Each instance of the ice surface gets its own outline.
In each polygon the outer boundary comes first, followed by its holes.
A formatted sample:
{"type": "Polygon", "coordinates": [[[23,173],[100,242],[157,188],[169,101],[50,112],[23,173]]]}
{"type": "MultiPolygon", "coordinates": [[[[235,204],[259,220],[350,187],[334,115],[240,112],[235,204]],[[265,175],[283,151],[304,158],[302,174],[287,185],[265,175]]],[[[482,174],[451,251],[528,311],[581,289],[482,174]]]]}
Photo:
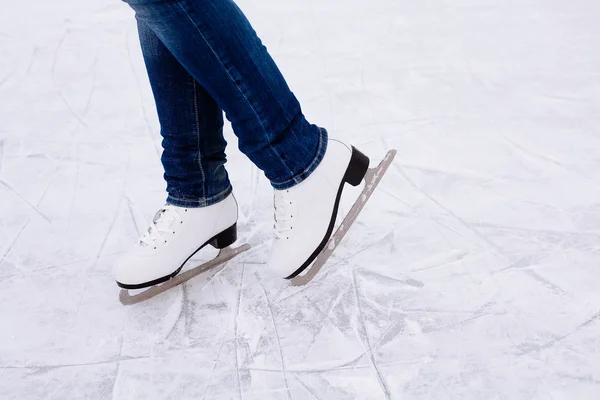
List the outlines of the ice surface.
{"type": "MultiPolygon", "coordinates": [[[[399,149],[396,161],[330,263],[309,287],[294,288],[266,271],[272,195],[265,178],[240,154],[228,127],[230,171],[241,208],[241,238],[255,246],[253,251],[222,268],[141,305],[121,307],[110,269],[116,257],[130,246],[164,199],[157,118],[138,45],[132,11],[118,0],[3,1],[0,19],[0,399],[328,399],[600,399],[600,2],[596,0],[424,0],[287,0],[239,1],[301,100],[309,119],[366,151],[376,163],[389,147],[399,149]]],[[[215,254],[202,252],[196,263],[215,254]]]]}

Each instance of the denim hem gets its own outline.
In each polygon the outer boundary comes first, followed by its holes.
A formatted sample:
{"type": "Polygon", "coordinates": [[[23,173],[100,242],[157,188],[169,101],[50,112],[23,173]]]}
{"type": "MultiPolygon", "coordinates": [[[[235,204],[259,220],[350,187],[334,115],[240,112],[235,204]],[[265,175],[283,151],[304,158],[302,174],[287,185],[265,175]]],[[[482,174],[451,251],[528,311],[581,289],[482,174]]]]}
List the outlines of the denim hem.
{"type": "Polygon", "coordinates": [[[167,198],[167,204],[172,205],[177,207],[198,208],[206,207],[220,202],[226,198],[232,193],[233,189],[230,184],[224,191],[208,198],[196,199],[192,199],[179,197],[169,194],[167,198]]]}
{"type": "Polygon", "coordinates": [[[327,131],[323,128],[319,128],[319,142],[316,155],[307,167],[301,172],[292,178],[282,182],[275,182],[271,181],[272,187],[277,190],[285,190],[297,185],[303,181],[311,175],[313,171],[317,168],[323,159],[327,149],[328,135],[327,131]]]}

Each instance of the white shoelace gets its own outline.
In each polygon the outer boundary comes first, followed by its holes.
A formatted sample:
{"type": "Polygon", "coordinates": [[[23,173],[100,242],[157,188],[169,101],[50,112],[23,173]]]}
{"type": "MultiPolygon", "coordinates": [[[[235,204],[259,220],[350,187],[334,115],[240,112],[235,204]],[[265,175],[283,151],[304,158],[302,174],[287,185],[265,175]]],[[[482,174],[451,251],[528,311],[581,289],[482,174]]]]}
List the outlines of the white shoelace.
{"type": "Polygon", "coordinates": [[[274,229],[276,240],[289,238],[289,233],[293,228],[291,223],[294,217],[293,212],[293,203],[288,195],[289,191],[285,190],[275,191],[274,202],[275,209],[274,212],[274,229]]]}
{"type": "Polygon", "coordinates": [[[157,243],[166,243],[175,232],[171,227],[181,224],[182,219],[178,212],[174,206],[167,205],[158,210],[152,221],[148,230],[144,233],[140,239],[140,243],[144,246],[151,246],[156,248],[157,243]]]}

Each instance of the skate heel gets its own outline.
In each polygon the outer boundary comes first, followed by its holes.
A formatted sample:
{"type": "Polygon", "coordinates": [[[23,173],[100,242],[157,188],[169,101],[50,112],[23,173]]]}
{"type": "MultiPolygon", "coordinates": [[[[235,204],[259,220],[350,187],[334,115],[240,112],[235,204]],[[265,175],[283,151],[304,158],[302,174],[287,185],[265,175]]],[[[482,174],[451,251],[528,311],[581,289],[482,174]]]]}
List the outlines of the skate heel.
{"type": "Polygon", "coordinates": [[[223,249],[233,244],[237,239],[237,223],[222,232],[217,235],[209,241],[210,245],[217,249],[223,249]]]}
{"type": "Polygon", "coordinates": [[[344,181],[348,183],[353,186],[358,186],[362,181],[365,176],[369,166],[370,161],[368,157],[354,147],[352,147],[352,156],[344,177],[344,181]]]}

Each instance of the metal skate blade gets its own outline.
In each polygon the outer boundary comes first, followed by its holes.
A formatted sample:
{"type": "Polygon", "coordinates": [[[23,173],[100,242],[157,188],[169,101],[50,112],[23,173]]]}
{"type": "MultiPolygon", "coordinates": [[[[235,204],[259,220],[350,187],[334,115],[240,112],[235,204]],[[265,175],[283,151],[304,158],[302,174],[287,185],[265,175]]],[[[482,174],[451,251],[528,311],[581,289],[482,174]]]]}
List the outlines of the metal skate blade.
{"type": "Polygon", "coordinates": [[[176,276],[170,280],[162,284],[150,288],[140,293],[131,294],[128,290],[124,289],[120,290],[119,299],[123,305],[133,305],[152,298],[168,290],[184,283],[202,273],[210,270],[229,261],[238,255],[252,248],[249,244],[245,244],[235,248],[228,247],[224,249],[220,250],[219,254],[213,259],[196,267],[182,273],[176,276]]]}
{"type": "Polygon", "coordinates": [[[331,256],[358,216],[371,196],[385,174],[397,154],[397,150],[394,149],[389,151],[377,167],[368,169],[364,179],[365,186],[352,207],[336,231],[331,237],[322,251],[317,257],[312,265],[305,274],[297,276],[291,280],[292,286],[303,286],[310,282],[322,268],[331,256]]]}

